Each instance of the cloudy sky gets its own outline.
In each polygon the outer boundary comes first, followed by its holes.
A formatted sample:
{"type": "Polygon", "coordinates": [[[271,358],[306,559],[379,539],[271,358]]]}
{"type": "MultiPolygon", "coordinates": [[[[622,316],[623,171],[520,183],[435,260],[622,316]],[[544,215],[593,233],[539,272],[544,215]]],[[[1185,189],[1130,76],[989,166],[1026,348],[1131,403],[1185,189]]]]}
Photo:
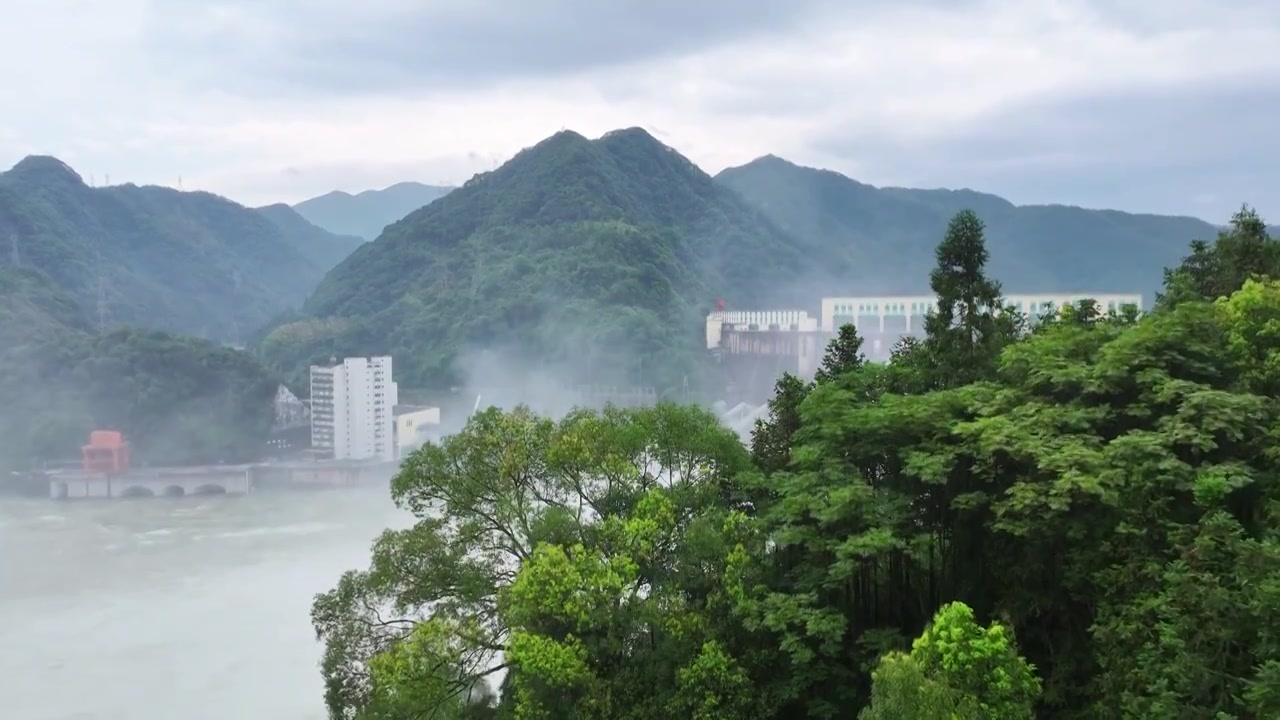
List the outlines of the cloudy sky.
{"type": "Polygon", "coordinates": [[[0,167],[33,153],[58,155],[88,178],[208,189],[248,204],[299,200],[337,188],[353,191],[409,180],[454,185],[565,126],[593,137],[615,127],[643,126],[711,172],[769,153],[880,185],[967,187],[995,192],[1021,203],[1050,202],[1200,216],[1217,222],[1245,201],[1280,223],[1280,2],[1269,0],[420,0],[5,0],[0,51],[0,167]]]}

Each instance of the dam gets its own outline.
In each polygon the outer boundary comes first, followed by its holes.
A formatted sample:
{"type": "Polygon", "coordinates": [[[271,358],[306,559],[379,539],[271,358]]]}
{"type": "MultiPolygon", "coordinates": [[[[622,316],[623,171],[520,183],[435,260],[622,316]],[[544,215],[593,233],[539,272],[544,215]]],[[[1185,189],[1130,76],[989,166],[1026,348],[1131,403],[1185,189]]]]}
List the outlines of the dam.
{"type": "Polygon", "coordinates": [[[121,473],[104,473],[86,472],[80,469],[45,472],[50,498],[55,500],[140,498],[145,497],[181,497],[191,495],[241,495],[264,490],[297,490],[365,486],[388,482],[397,470],[397,462],[315,460],[311,461],[181,467],[133,468],[121,473]]]}

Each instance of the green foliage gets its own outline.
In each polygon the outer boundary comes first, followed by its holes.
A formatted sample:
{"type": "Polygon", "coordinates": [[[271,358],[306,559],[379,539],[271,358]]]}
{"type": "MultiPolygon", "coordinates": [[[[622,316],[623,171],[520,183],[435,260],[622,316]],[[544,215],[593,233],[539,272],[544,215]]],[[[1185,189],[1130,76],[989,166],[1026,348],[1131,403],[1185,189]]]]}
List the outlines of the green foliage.
{"type": "Polygon", "coordinates": [[[274,418],[273,400],[279,382],[248,354],[203,341],[123,327],[95,334],[70,298],[56,289],[47,277],[32,271],[0,267],[0,443],[0,468],[24,469],[41,460],[75,460],[92,429],[116,429],[127,433],[136,462],[159,464],[234,461],[255,457],[260,453],[274,418]]]}
{"type": "Polygon", "coordinates": [[[783,470],[789,463],[793,435],[800,426],[799,406],[809,391],[809,385],[789,373],[785,373],[776,383],[774,396],[768,401],[768,417],[756,421],[751,440],[752,457],[759,468],[767,474],[783,470]]]}
{"type": "Polygon", "coordinates": [[[13,263],[12,243],[16,241],[20,266],[48,275],[57,287],[96,320],[99,297],[105,298],[110,322],[238,341],[288,308],[299,305],[334,264],[355,245],[352,239],[338,238],[305,222],[288,208],[272,207],[257,212],[208,193],[129,185],[91,188],[71,169],[54,158],[32,156],[0,175],[0,266],[13,263]]]}
{"type": "Polygon", "coordinates": [[[840,327],[835,338],[828,344],[821,364],[815,375],[815,381],[822,382],[832,380],[847,372],[857,371],[866,360],[861,352],[863,341],[859,336],[855,325],[847,324],[840,327]]]}
{"type": "Polygon", "coordinates": [[[1256,277],[1280,277],[1280,242],[1268,236],[1266,225],[1256,212],[1246,205],[1233,215],[1229,228],[1219,233],[1213,244],[1198,240],[1191,242],[1191,252],[1177,267],[1165,269],[1165,291],[1157,297],[1161,307],[1171,307],[1185,301],[1210,301],[1229,295],[1241,287],[1246,280],[1256,277]]]}
{"type": "Polygon", "coordinates": [[[1001,286],[986,275],[985,269],[989,256],[985,243],[983,222],[972,211],[966,210],[957,214],[948,225],[945,237],[936,250],[937,265],[930,275],[930,285],[937,298],[936,307],[925,319],[926,347],[932,359],[939,388],[965,385],[986,377],[1000,351],[1014,337],[1016,317],[1009,313],[998,315],[1001,303],[1001,286]]]}
{"type": "Polygon", "coordinates": [[[411,640],[423,624],[449,629],[461,650],[437,679],[416,681],[405,693],[431,690],[442,707],[486,673],[507,669],[515,718],[662,718],[671,707],[706,713],[719,708],[746,708],[741,718],[758,717],[759,697],[729,656],[733,647],[708,646],[723,618],[726,545],[736,537],[724,496],[731,479],[747,470],[750,461],[738,438],[700,409],[665,405],[633,410],[578,411],[555,423],[521,408],[508,413],[492,409],[474,416],[460,433],[414,452],[392,484],[395,501],[420,517],[413,529],[386,532],[375,546],[369,570],[346,575],[334,590],[317,598],[312,618],[327,647],[324,665],[330,710],[336,716],[371,717],[388,689],[367,668],[411,640]]]}
{"type": "Polygon", "coordinates": [[[976,720],[1030,720],[1033,716],[1033,705],[1042,688],[1033,667],[1021,657],[1007,629],[996,623],[984,629],[975,622],[972,610],[962,603],[948,603],[937,612],[931,624],[913,644],[910,654],[891,653],[882,658],[873,675],[872,702],[859,718],[866,720],[881,718],[958,717],[976,720]],[[916,680],[912,685],[900,681],[905,677],[916,680]]]}
{"type": "Polygon", "coordinates": [[[1166,303],[1154,313],[1100,312],[1092,301],[1068,308],[1029,329],[999,305],[999,288],[985,278],[985,245],[976,216],[961,212],[939,249],[934,283],[941,311],[930,319],[926,338],[900,344],[888,365],[860,361],[855,333],[836,339],[817,383],[785,376],[747,451],[701,410],[668,406],[638,411],[576,412],[559,423],[522,411],[478,414],[462,433],[416,453],[394,483],[397,498],[421,517],[415,529],[384,535],[367,572],[350,574],[316,603],[316,625],[327,646],[326,674],[334,716],[357,716],[376,705],[379,679],[364,670],[398,656],[421,624],[450,629],[453,675],[414,680],[404,693],[441,687],[413,708],[445,707],[502,655],[508,675],[494,713],[503,717],[632,720],[662,717],[843,720],[1098,719],[1270,720],[1280,711],[1280,335],[1280,282],[1252,270],[1218,276],[1214,291],[1166,303]],[[393,608],[399,619],[378,625],[381,608],[393,608]]]}

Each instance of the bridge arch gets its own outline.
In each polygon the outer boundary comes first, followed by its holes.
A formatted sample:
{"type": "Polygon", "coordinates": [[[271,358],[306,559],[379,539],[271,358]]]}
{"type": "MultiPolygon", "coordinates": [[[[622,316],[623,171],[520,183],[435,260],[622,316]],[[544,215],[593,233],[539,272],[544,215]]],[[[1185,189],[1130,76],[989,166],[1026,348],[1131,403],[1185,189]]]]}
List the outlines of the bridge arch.
{"type": "Polygon", "coordinates": [[[183,486],[174,484],[176,485],[170,485],[164,488],[161,494],[166,497],[182,497],[186,495],[186,490],[183,486]]]}
{"type": "Polygon", "coordinates": [[[195,495],[223,495],[227,493],[226,487],[220,484],[214,483],[205,483],[196,487],[190,494],[195,495]]]}
{"type": "Polygon", "coordinates": [[[120,498],[134,498],[153,497],[155,494],[153,490],[145,486],[134,485],[125,488],[119,495],[120,498]]]}

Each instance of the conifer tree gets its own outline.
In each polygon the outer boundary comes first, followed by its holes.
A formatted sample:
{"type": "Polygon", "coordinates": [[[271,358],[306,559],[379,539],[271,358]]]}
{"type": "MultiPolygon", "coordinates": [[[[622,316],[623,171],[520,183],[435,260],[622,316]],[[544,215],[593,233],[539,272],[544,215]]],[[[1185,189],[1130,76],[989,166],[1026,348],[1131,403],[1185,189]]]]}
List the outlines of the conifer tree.
{"type": "Polygon", "coordinates": [[[985,376],[993,366],[995,358],[1003,344],[1002,337],[1010,334],[995,317],[1001,303],[1001,285],[984,273],[989,254],[985,246],[984,225],[972,210],[962,210],[951,219],[944,238],[936,250],[937,265],[930,275],[930,285],[937,297],[936,310],[927,316],[925,322],[926,340],[941,386],[963,385],[985,376]]]}

